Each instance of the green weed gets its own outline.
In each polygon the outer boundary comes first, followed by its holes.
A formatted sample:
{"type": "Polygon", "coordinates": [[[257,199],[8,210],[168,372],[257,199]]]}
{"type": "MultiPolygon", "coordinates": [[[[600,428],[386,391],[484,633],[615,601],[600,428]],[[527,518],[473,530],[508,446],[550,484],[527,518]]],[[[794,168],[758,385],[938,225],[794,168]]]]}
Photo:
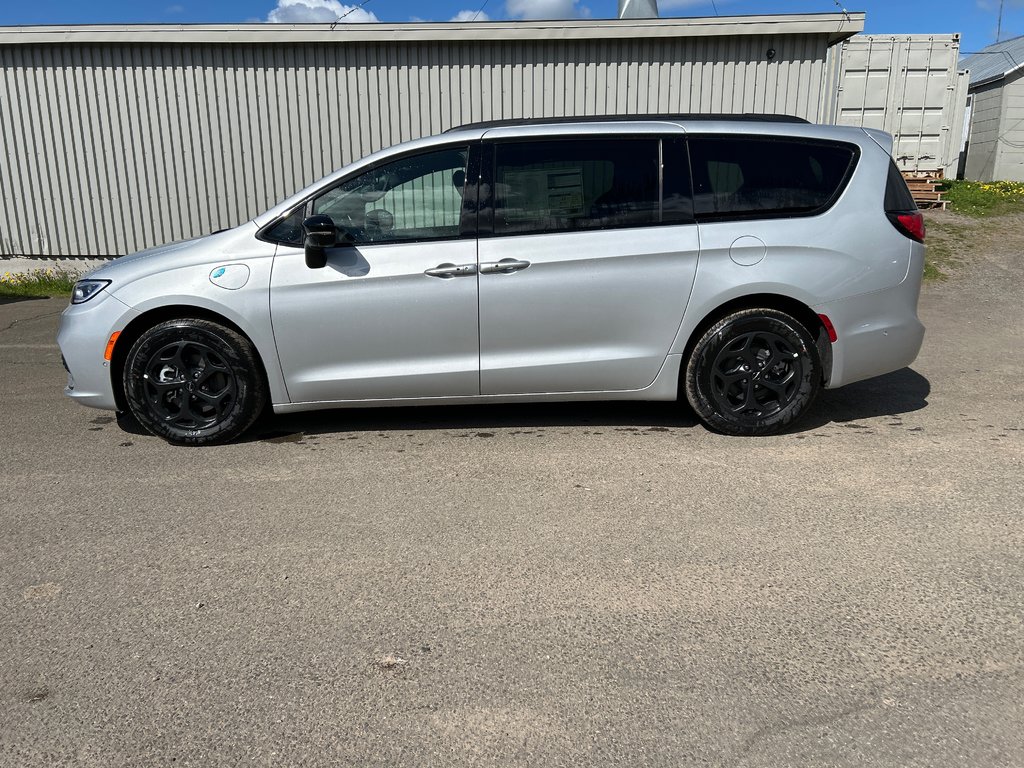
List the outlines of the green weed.
{"type": "Polygon", "coordinates": [[[27,297],[70,296],[74,285],[79,276],[77,272],[72,271],[62,268],[33,269],[26,273],[4,272],[0,278],[0,296],[7,297],[27,297]]]}
{"type": "Polygon", "coordinates": [[[1024,183],[1008,181],[982,182],[955,180],[945,180],[937,187],[946,194],[950,209],[959,213],[975,217],[983,217],[1024,210],[1024,183]]]}

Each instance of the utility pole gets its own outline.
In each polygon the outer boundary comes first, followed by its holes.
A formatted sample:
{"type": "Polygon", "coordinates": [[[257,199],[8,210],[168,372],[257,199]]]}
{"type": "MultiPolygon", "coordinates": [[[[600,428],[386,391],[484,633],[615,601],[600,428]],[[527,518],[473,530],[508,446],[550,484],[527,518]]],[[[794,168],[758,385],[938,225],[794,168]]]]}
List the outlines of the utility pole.
{"type": "Polygon", "coordinates": [[[1000,4],[999,9],[997,25],[996,43],[1000,42],[1001,36],[1001,25],[1003,13],[1004,4],[1004,0],[1000,0],[1000,4]]]}

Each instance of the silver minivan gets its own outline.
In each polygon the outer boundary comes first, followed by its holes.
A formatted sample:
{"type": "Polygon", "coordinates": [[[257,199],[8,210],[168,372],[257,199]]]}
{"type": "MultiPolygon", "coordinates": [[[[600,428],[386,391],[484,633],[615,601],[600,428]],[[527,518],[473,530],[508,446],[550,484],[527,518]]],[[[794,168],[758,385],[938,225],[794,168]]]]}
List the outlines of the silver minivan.
{"type": "Polygon", "coordinates": [[[131,412],[146,429],[176,444],[203,445],[235,439],[269,406],[277,413],[344,407],[579,400],[686,400],[708,428],[731,435],[764,435],[784,430],[805,412],[819,391],[900,369],[916,359],[925,332],[915,313],[924,265],[924,221],[891,157],[892,137],[862,128],[811,125],[793,118],[649,117],[513,121],[472,125],[377,152],[321,180],[253,220],[230,230],[116,259],[78,282],[57,336],[69,374],[66,393],[87,406],[131,412]]]}

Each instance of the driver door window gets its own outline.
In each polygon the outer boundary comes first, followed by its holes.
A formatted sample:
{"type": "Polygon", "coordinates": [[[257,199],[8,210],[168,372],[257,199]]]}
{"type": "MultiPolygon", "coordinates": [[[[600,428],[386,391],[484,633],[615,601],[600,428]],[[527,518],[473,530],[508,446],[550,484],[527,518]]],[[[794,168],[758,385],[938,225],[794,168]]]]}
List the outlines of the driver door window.
{"type": "Polygon", "coordinates": [[[347,233],[351,244],[406,242],[455,238],[459,237],[468,148],[450,148],[439,151],[412,156],[376,168],[333,188],[314,200],[312,213],[329,215],[337,227],[347,233]]]}

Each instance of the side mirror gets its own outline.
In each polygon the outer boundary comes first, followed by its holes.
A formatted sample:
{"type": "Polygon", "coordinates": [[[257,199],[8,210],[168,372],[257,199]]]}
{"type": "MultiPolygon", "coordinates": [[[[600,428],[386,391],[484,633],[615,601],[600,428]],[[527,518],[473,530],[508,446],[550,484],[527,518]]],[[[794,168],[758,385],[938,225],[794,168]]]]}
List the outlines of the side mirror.
{"type": "Polygon", "coordinates": [[[337,230],[332,219],[326,215],[316,215],[306,218],[303,222],[305,261],[308,268],[313,269],[319,269],[325,267],[327,258],[326,249],[335,246],[337,242],[337,230]]]}

